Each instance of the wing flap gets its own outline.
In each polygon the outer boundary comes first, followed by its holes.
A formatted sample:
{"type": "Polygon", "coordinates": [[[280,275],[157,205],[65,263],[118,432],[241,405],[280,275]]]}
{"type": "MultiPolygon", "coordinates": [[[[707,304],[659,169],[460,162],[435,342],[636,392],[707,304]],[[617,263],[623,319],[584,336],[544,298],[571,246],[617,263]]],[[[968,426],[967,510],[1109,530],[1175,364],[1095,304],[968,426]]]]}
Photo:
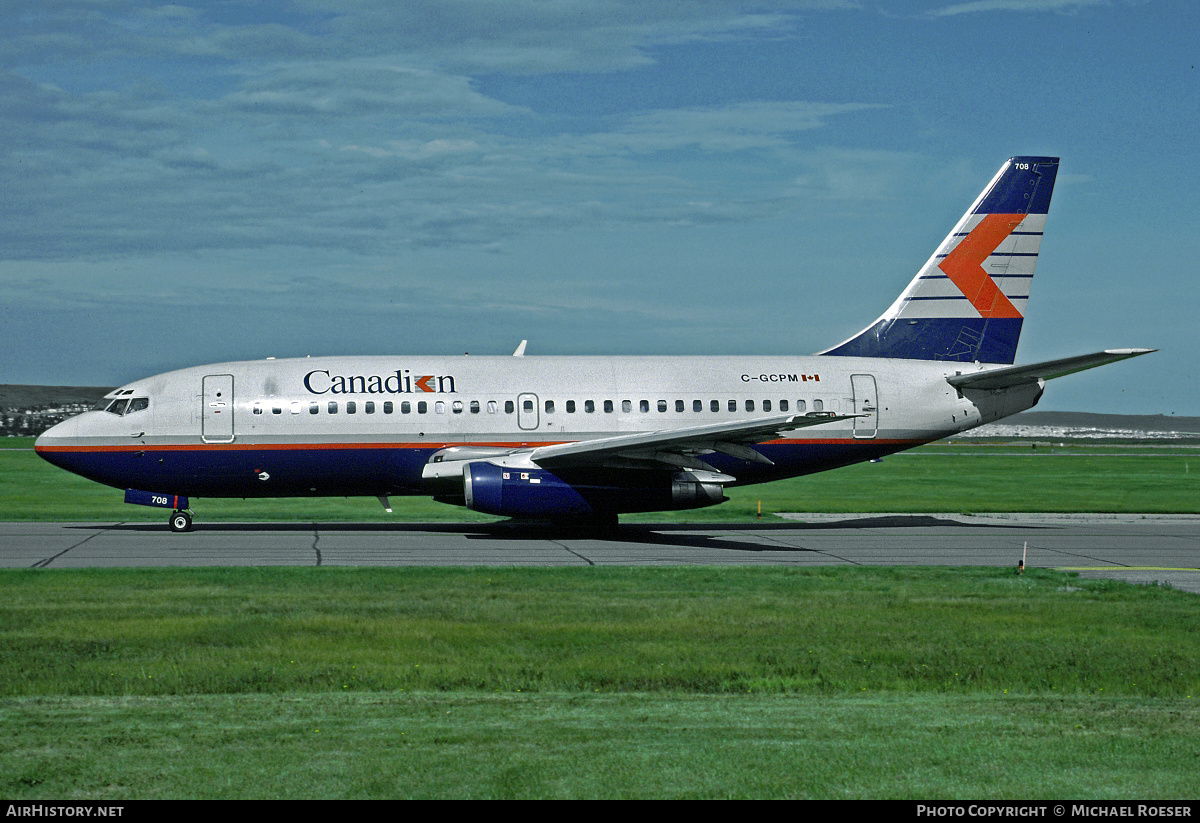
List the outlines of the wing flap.
{"type": "Polygon", "coordinates": [[[551,445],[534,449],[529,456],[532,461],[545,468],[580,465],[595,465],[610,459],[645,460],[677,466],[684,462],[691,463],[699,453],[717,451],[742,459],[770,463],[765,457],[749,448],[749,444],[775,438],[782,432],[849,419],[859,415],[839,415],[831,413],[811,413],[803,415],[789,415],[746,421],[733,421],[681,429],[634,433],[551,445]]]}

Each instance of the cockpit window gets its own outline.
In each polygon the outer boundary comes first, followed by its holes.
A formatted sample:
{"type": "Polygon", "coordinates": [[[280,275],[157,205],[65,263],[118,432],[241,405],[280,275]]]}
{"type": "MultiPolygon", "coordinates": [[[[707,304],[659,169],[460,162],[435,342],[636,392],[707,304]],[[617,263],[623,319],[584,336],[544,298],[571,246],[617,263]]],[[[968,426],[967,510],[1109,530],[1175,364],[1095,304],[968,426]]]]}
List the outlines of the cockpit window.
{"type": "Polygon", "coordinates": [[[149,399],[144,397],[131,398],[123,397],[111,401],[104,409],[110,413],[120,416],[130,414],[144,410],[149,407],[149,399]]]}

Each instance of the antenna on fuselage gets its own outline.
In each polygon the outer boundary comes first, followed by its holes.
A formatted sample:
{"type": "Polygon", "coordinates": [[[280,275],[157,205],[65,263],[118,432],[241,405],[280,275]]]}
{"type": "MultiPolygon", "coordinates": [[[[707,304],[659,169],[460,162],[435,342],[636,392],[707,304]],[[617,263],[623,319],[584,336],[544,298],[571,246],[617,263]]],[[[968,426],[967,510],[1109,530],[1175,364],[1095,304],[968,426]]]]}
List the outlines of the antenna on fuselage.
{"type": "Polygon", "coordinates": [[[516,349],[513,354],[514,357],[523,357],[524,355],[526,346],[528,341],[523,339],[520,343],[516,349]]]}

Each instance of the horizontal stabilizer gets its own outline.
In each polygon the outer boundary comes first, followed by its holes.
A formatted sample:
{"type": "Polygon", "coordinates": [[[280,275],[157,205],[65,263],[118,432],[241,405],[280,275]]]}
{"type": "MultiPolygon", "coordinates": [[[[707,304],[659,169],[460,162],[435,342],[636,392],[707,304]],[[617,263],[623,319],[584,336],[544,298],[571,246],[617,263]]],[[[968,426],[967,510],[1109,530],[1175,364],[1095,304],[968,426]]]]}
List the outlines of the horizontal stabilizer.
{"type": "Polygon", "coordinates": [[[1157,350],[1140,348],[1106,350],[1091,354],[1053,360],[1027,365],[991,369],[965,374],[957,374],[946,378],[955,388],[1001,389],[1055,378],[1152,352],[1157,350]]]}

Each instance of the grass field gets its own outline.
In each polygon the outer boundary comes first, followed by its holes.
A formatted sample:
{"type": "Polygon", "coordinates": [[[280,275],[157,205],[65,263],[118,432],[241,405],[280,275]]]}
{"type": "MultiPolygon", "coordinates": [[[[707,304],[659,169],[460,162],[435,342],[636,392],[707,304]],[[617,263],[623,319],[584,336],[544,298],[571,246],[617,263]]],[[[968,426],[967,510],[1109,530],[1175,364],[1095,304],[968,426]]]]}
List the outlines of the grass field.
{"type": "Polygon", "coordinates": [[[610,797],[1195,798],[1200,750],[1200,616],[1194,595],[1041,571],[1015,577],[1009,569],[696,568],[564,569],[182,569],[1,572],[0,645],[0,795],[21,798],[266,797],[610,797]]]}
{"type": "MultiPolygon", "coordinates": [[[[327,568],[0,570],[0,795],[11,799],[527,797],[1104,798],[1197,798],[1200,792],[1200,600],[1189,594],[1035,569],[1018,577],[1008,568],[597,568],[526,569],[327,568]]],[[[998,446],[971,443],[933,446],[835,472],[731,491],[732,501],[711,509],[622,519],[738,521],[782,511],[1057,511],[1196,512],[1200,501],[1200,453],[1185,448],[998,446]]],[[[163,511],[121,504],[121,494],[44,464],[21,440],[0,447],[0,520],[161,520],[163,511]]],[[[388,516],[375,500],[193,501],[202,520],[446,520],[495,519],[411,497],[388,516]]]]}
{"type": "MultiPolygon", "coordinates": [[[[729,502],[701,510],[621,516],[626,522],[734,522],[755,519],[760,502],[763,512],[990,512],[1005,511],[1159,513],[1200,513],[1200,450],[1183,447],[1107,446],[1081,445],[1031,448],[1027,445],[991,445],[957,442],[953,444],[935,444],[868,463],[794,479],[728,490],[729,502]]],[[[0,478],[0,521],[46,520],[166,521],[164,510],[123,504],[122,493],[60,470],[37,457],[28,438],[0,439],[0,478]]],[[[388,515],[374,498],[337,498],[258,500],[192,499],[199,522],[298,520],[384,522],[396,520],[474,522],[500,519],[419,497],[393,499],[394,512],[388,515]]]]}

